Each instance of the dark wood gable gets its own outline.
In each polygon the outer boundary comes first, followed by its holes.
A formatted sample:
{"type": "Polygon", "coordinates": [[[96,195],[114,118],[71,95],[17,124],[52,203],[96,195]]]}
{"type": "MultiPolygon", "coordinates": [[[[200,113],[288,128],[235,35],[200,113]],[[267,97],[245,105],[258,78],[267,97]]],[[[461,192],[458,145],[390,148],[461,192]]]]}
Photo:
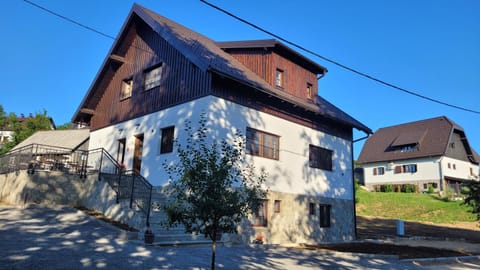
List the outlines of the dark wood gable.
{"type": "Polygon", "coordinates": [[[255,40],[249,41],[217,42],[217,45],[244,65],[268,83],[272,87],[279,91],[283,91],[307,101],[315,102],[318,94],[318,89],[317,76],[322,76],[326,73],[326,69],[314,63],[287,47],[279,43],[275,40],[255,40]],[[283,85],[279,86],[276,82],[277,79],[276,74],[282,72],[283,85]]]}
{"type": "MultiPolygon", "coordinates": [[[[269,66],[262,75],[262,69],[255,69],[255,64],[247,64],[259,60],[255,55],[241,61],[227,53],[212,40],[183,26],[138,5],[134,4],[127,21],[122,28],[121,33],[108,55],[94,81],[73,118],[73,122],[84,122],[93,130],[108,126],[212,94],[234,99],[233,92],[223,91],[225,86],[235,88],[239,84],[253,91],[248,93],[250,102],[261,99],[266,108],[273,114],[281,112],[284,118],[307,119],[304,124],[314,127],[321,122],[333,127],[338,127],[343,137],[349,137],[353,127],[371,134],[370,129],[318,95],[312,100],[305,99],[300,93],[306,91],[307,83],[311,83],[316,93],[316,74],[325,74],[326,69],[274,40],[259,41],[267,44],[267,48],[272,48],[270,52],[269,66]],[[286,72],[284,89],[277,89],[272,83],[277,67],[286,72]],[[212,89],[212,75],[229,81],[220,83],[219,89],[212,89]]],[[[235,100],[245,100],[242,95],[235,100]]],[[[240,42],[242,46],[246,43],[240,42]]]]}
{"type": "Polygon", "coordinates": [[[200,70],[183,55],[155,32],[151,28],[135,15],[127,27],[118,43],[107,60],[109,63],[105,66],[107,70],[102,72],[96,82],[91,99],[88,109],[94,112],[89,120],[90,129],[94,130],[147,114],[203,96],[208,93],[210,77],[208,73],[200,70]],[[150,67],[161,66],[161,80],[159,86],[146,90],[144,86],[145,73],[150,67]],[[129,97],[121,96],[122,84],[126,80],[132,80],[132,91],[129,97]]]}

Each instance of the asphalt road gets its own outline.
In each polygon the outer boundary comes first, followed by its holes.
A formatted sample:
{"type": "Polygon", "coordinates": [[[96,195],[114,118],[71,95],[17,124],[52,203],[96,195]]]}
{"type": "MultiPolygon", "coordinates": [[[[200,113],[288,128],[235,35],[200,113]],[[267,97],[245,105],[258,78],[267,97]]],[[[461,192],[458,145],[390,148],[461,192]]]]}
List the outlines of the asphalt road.
{"type": "MultiPolygon", "coordinates": [[[[0,205],[0,269],[193,269],[210,269],[211,250],[209,246],[191,247],[160,247],[146,246],[140,241],[126,240],[122,231],[70,207],[48,207],[36,205],[25,207],[6,205],[0,205]]],[[[270,246],[220,246],[217,250],[216,269],[223,269],[370,269],[427,269],[406,261],[401,261],[391,256],[378,256],[330,252],[322,252],[270,246]]],[[[461,269],[462,265],[457,264],[432,262],[424,266],[431,269],[461,269]]]]}

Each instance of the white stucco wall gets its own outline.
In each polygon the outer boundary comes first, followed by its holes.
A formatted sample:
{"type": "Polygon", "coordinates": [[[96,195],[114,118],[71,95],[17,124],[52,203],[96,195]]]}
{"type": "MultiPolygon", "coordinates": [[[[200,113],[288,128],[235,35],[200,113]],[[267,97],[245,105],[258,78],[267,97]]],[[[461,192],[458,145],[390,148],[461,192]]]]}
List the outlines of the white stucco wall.
{"type": "Polygon", "coordinates": [[[441,162],[442,166],[443,175],[446,176],[456,178],[474,180],[478,180],[478,166],[469,162],[464,161],[447,157],[443,157],[441,162]],[[470,168],[472,168],[473,176],[471,175],[470,168]],[[448,164],[450,164],[450,169],[448,165],[448,164]]]}
{"type": "Polygon", "coordinates": [[[364,172],[365,182],[367,185],[371,185],[389,183],[393,184],[426,180],[439,180],[441,173],[439,163],[440,160],[437,156],[432,158],[414,159],[410,160],[396,161],[389,163],[382,162],[366,164],[364,166],[364,172]],[[399,173],[395,174],[394,168],[397,166],[407,165],[408,164],[417,164],[417,172],[399,173]],[[382,175],[373,175],[373,168],[383,166],[386,172],[382,175]]]}
{"type": "Polygon", "coordinates": [[[365,185],[372,185],[389,183],[393,184],[435,180],[439,181],[446,176],[462,179],[478,180],[478,166],[468,162],[446,157],[433,157],[429,158],[425,158],[406,160],[396,161],[389,163],[382,162],[366,164],[364,166],[365,185]],[[409,164],[417,164],[417,172],[411,173],[394,173],[394,167],[400,165],[406,165],[409,164]],[[385,169],[385,175],[374,175],[373,170],[374,168],[383,166],[385,169]],[[477,178],[470,177],[470,167],[477,176],[477,178]],[[450,168],[448,168],[448,163],[450,163],[450,168]],[[455,169],[453,168],[455,163],[455,169]]]}
{"type": "Polygon", "coordinates": [[[219,138],[231,137],[238,128],[244,136],[247,126],[280,136],[280,160],[275,160],[247,155],[247,160],[254,162],[256,168],[265,168],[269,175],[267,182],[270,190],[296,194],[305,194],[352,200],[353,196],[352,189],[351,146],[349,141],[314,130],[265,113],[260,112],[216,97],[209,96],[197,100],[106,128],[91,132],[90,141],[90,149],[102,147],[111,153],[114,158],[117,154],[117,141],[122,138],[126,138],[126,145],[125,162],[127,169],[132,167],[135,136],[144,133],[144,144],[141,173],[155,186],[167,185],[168,177],[164,170],[162,165],[166,160],[170,161],[176,159],[176,152],[165,154],[159,154],[159,145],[161,134],[161,128],[175,125],[175,136],[180,142],[185,139],[184,124],[185,120],[189,119],[194,127],[197,124],[202,111],[207,112],[210,126],[212,130],[212,137],[219,138]],[[333,159],[333,171],[326,171],[308,167],[308,160],[309,144],[315,145],[334,150],[333,159]]]}

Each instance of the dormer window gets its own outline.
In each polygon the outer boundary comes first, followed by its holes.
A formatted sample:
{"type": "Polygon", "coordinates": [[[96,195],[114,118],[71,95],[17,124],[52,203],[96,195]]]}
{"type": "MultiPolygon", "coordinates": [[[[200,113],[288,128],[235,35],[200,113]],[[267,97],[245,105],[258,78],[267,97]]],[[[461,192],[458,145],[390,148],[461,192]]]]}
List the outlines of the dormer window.
{"type": "Polygon", "coordinates": [[[307,83],[306,90],[306,92],[307,98],[311,100],[312,98],[313,100],[313,85],[311,83],[307,83]]]}
{"type": "Polygon", "coordinates": [[[418,151],[418,149],[417,145],[413,145],[413,144],[411,145],[405,145],[400,147],[400,152],[413,152],[418,151]]]}
{"type": "Polygon", "coordinates": [[[284,71],[280,69],[277,68],[276,70],[275,79],[275,85],[278,87],[284,88],[284,71]]]}

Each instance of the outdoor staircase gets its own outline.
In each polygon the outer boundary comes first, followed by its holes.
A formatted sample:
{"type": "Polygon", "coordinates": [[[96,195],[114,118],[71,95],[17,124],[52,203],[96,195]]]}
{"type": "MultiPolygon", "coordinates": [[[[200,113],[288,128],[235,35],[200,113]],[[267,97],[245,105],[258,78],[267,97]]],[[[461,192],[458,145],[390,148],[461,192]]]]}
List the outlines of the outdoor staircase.
{"type": "Polygon", "coordinates": [[[184,225],[180,225],[173,227],[167,227],[166,224],[168,224],[168,218],[166,214],[163,210],[161,206],[165,205],[166,201],[165,195],[159,192],[154,192],[152,195],[152,200],[154,207],[151,213],[150,220],[150,227],[154,232],[155,236],[154,245],[199,245],[210,244],[213,242],[208,238],[201,234],[190,233],[186,233],[184,225]]]}
{"type": "MultiPolygon", "coordinates": [[[[152,193],[150,214],[148,218],[150,225],[150,229],[154,232],[155,236],[153,245],[165,246],[172,245],[198,245],[211,244],[211,240],[200,234],[190,233],[186,233],[183,225],[179,225],[174,227],[167,227],[168,219],[166,213],[162,208],[166,203],[166,196],[159,190],[154,189],[152,193]]],[[[119,174],[100,174],[100,181],[107,181],[112,188],[117,191],[117,203],[120,204],[122,208],[130,208],[131,181],[128,181],[128,176],[123,176],[119,182],[119,174]]],[[[140,231],[139,238],[143,240],[143,231],[146,227],[147,216],[141,211],[135,208],[135,204],[133,204],[131,209],[136,210],[136,213],[143,216],[142,220],[144,221],[141,226],[136,226],[140,231]]]]}

